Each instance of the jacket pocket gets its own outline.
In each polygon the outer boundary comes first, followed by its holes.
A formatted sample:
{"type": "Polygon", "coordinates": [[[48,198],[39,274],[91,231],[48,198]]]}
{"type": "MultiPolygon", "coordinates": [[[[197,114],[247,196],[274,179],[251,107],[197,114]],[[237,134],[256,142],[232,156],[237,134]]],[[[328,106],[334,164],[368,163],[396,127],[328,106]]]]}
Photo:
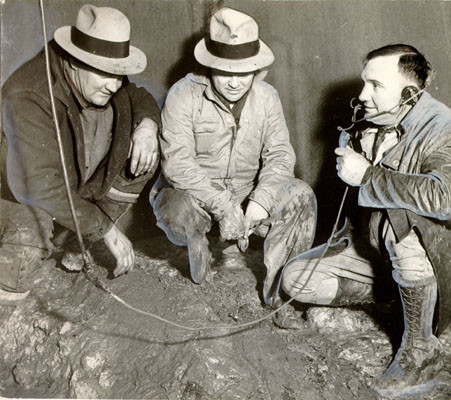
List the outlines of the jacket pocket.
{"type": "Polygon", "coordinates": [[[197,154],[213,154],[217,153],[218,149],[218,141],[219,137],[218,132],[220,124],[217,119],[204,118],[200,119],[195,119],[193,128],[195,143],[195,149],[197,154]]]}
{"type": "Polygon", "coordinates": [[[244,137],[244,146],[242,150],[245,154],[253,154],[253,156],[258,158],[257,155],[259,155],[262,149],[263,143],[264,132],[265,122],[263,118],[256,115],[252,121],[244,120],[242,128],[245,132],[244,137]]]}

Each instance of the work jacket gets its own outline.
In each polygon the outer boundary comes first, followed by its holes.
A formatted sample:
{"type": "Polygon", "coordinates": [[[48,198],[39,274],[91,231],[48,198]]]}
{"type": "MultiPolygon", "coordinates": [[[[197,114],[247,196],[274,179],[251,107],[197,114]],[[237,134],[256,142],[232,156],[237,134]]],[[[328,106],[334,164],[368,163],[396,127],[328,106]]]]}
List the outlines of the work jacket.
{"type": "MultiPolygon", "coordinates": [[[[114,221],[134,202],[154,171],[136,178],[128,173],[127,162],[131,134],[135,126],[146,116],[160,124],[159,109],[153,97],[144,88],[138,88],[124,77],[122,87],[111,98],[114,115],[111,146],[108,153],[91,176],[86,182],[85,151],[79,104],[69,87],[63,73],[63,59],[68,56],[52,40],[49,45],[49,54],[56,110],[71,192],[82,235],[93,241],[98,240],[110,229],[114,221]]],[[[17,201],[46,211],[58,223],[74,231],[74,226],[66,192],[48,91],[44,55],[43,51],[14,72],[2,88],[2,106],[3,128],[7,141],[7,175],[9,188],[17,201]]]]}
{"type": "Polygon", "coordinates": [[[162,155],[162,168],[164,175],[170,184],[177,189],[185,190],[199,200],[200,204],[218,219],[224,213],[233,193],[242,192],[258,203],[270,213],[276,201],[277,194],[286,183],[294,177],[295,154],[291,145],[281,103],[276,90],[264,81],[255,79],[248,93],[241,115],[238,127],[230,109],[224,105],[214,92],[210,78],[205,75],[189,74],[170,88],[162,113],[162,133],[160,142],[162,155]]]}
{"type": "MultiPolygon", "coordinates": [[[[412,228],[416,230],[433,266],[438,283],[439,302],[436,317],[438,335],[444,330],[451,319],[451,145],[451,109],[434,99],[426,91],[397,127],[402,133],[399,143],[387,152],[377,166],[370,166],[366,172],[359,190],[358,201],[360,206],[372,208],[370,227],[372,244],[379,247],[379,230],[383,214],[380,210],[385,210],[398,241],[402,240],[412,228]]],[[[346,133],[342,133],[341,146],[345,145],[351,137],[346,133]]]]}

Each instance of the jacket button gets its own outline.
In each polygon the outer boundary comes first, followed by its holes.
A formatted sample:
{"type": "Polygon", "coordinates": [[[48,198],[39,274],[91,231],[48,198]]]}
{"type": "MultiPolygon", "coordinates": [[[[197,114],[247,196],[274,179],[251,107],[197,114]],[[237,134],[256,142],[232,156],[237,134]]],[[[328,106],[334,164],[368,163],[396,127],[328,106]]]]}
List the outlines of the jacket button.
{"type": "Polygon", "coordinates": [[[394,166],[399,166],[400,162],[397,160],[396,159],[393,163],[394,166]]]}

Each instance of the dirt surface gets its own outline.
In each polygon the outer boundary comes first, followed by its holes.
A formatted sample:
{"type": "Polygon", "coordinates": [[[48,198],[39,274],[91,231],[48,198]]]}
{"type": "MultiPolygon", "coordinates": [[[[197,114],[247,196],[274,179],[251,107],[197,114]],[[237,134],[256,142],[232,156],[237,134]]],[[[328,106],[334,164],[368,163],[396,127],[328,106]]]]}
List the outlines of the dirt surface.
{"type": "MultiPolygon", "coordinates": [[[[16,308],[0,306],[1,335],[0,340],[0,394],[4,397],[64,398],[209,399],[262,399],[301,400],[370,399],[367,387],[384,371],[399,343],[402,317],[397,303],[349,309],[345,308],[311,307],[306,312],[289,304],[288,310],[299,319],[302,330],[280,329],[273,321],[272,317],[245,329],[186,330],[134,312],[86,280],[83,274],[68,271],[56,260],[47,260],[34,278],[34,288],[30,296],[16,308]]],[[[94,270],[110,287],[115,294],[135,307],[190,327],[235,325],[262,318],[272,311],[262,304],[261,292],[264,275],[261,252],[253,245],[244,256],[228,243],[211,240],[214,259],[214,281],[198,286],[190,281],[186,249],[172,245],[161,233],[150,239],[140,238],[135,245],[138,263],[132,272],[112,280],[113,258],[99,245],[91,251],[99,266],[94,270]]],[[[451,398],[451,332],[449,328],[440,338],[445,348],[446,366],[439,376],[441,383],[432,394],[419,396],[415,399],[445,400],[451,398]]]]}

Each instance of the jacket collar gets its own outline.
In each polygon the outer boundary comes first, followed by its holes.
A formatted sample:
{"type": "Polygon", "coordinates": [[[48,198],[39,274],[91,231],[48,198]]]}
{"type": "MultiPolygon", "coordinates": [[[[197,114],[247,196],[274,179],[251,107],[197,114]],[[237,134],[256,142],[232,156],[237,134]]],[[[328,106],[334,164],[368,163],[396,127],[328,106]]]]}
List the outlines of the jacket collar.
{"type": "Polygon", "coordinates": [[[409,132],[413,131],[420,121],[424,120],[424,116],[429,113],[431,107],[432,97],[428,92],[424,92],[421,96],[418,101],[406,115],[400,123],[400,125],[404,132],[409,132]]]}
{"type": "Polygon", "coordinates": [[[51,72],[53,76],[53,84],[52,88],[55,97],[68,107],[73,100],[71,95],[71,91],[64,77],[63,66],[63,62],[64,58],[59,54],[62,50],[57,49],[57,45],[58,46],[54,40],[51,40],[49,47],[49,59],[51,72]]]}
{"type": "Polygon", "coordinates": [[[226,107],[223,103],[218,97],[215,93],[213,89],[211,80],[209,76],[207,71],[205,74],[200,74],[194,73],[190,74],[190,79],[195,83],[203,86],[203,95],[209,100],[214,102],[220,106],[223,110],[227,112],[231,112],[230,108],[226,107]]]}
{"type": "Polygon", "coordinates": [[[429,113],[433,99],[429,93],[424,92],[418,101],[406,115],[400,123],[398,124],[397,129],[401,134],[401,139],[399,143],[393,147],[381,161],[381,164],[395,170],[399,168],[401,158],[403,155],[405,150],[406,142],[411,140],[421,133],[421,129],[417,129],[420,123],[425,120],[425,115],[429,113]]]}

